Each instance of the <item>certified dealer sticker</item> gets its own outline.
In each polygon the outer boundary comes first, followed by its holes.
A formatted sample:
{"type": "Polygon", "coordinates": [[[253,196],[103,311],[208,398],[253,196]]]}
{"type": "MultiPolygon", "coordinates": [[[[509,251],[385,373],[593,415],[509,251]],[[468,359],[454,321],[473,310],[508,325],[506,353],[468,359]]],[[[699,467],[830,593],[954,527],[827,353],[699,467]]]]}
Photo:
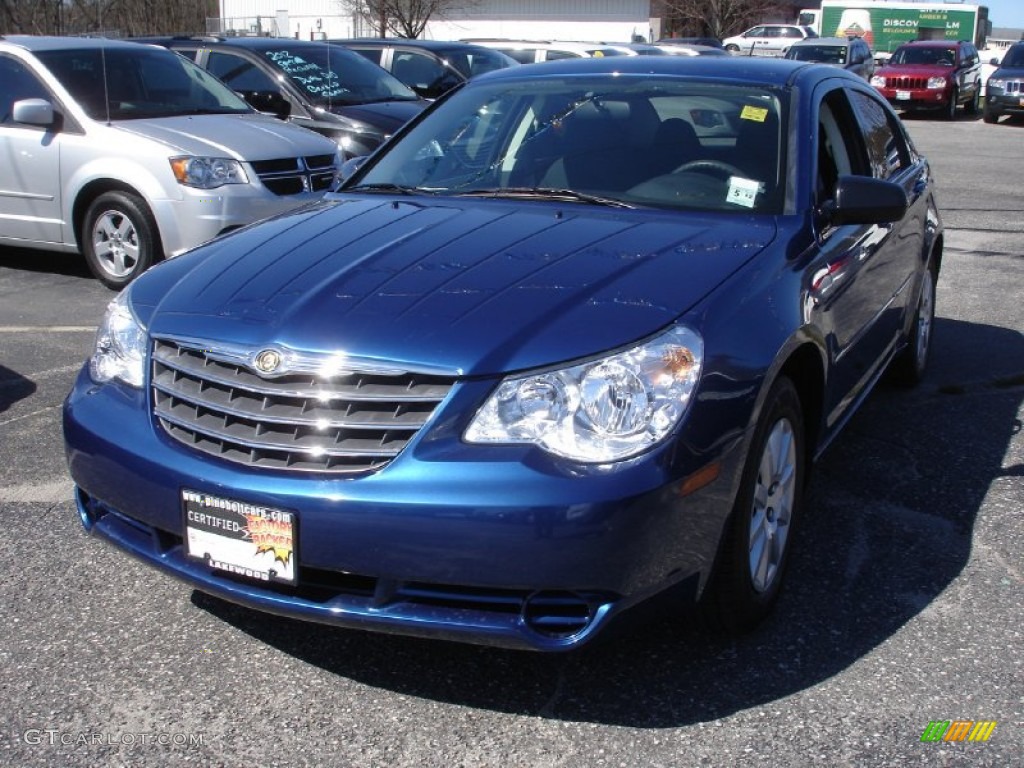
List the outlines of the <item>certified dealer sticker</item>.
{"type": "Polygon", "coordinates": [[[205,561],[211,567],[248,578],[266,582],[296,583],[296,561],[295,552],[297,520],[293,512],[210,495],[187,489],[182,491],[186,552],[188,556],[205,561]]]}

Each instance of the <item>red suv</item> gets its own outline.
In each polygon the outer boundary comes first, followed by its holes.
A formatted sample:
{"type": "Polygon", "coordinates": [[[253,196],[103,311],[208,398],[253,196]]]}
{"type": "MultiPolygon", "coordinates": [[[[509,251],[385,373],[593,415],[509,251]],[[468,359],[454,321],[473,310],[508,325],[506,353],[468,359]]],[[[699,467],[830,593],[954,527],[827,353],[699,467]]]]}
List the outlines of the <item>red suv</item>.
{"type": "Polygon", "coordinates": [[[950,41],[931,40],[906,43],[896,49],[886,66],[876,71],[870,81],[894,107],[907,111],[940,110],[946,119],[953,119],[960,104],[972,115],[978,113],[982,79],[979,55],[974,45],[966,41],[950,41]]]}

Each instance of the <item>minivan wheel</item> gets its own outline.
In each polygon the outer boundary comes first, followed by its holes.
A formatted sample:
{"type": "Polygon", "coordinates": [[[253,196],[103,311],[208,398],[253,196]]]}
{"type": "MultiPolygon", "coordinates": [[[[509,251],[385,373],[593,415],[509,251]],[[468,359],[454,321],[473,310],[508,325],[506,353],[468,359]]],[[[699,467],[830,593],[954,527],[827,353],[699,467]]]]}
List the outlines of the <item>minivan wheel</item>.
{"type": "Polygon", "coordinates": [[[92,272],[103,284],[113,289],[121,289],[149,267],[162,255],[156,226],[146,203],[137,195],[120,191],[103,193],[91,203],[84,217],[81,234],[82,251],[92,272]]]}
{"type": "Polygon", "coordinates": [[[714,570],[701,601],[701,612],[706,623],[715,630],[740,631],[752,628],[768,614],[778,600],[788,558],[794,523],[798,518],[803,496],[806,459],[803,412],[795,386],[787,377],[780,377],[773,385],[765,401],[744,467],[737,499],[725,531],[714,570]]]}

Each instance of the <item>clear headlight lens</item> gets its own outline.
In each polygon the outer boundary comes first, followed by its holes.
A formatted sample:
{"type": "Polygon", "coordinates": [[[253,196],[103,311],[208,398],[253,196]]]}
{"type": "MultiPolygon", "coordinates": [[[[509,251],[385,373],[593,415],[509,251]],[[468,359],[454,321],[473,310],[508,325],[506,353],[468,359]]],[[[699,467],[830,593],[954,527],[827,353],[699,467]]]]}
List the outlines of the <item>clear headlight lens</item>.
{"type": "Polygon", "coordinates": [[[993,78],[989,78],[987,82],[987,88],[1001,90],[1005,89],[1006,81],[1002,79],[993,78]]]}
{"type": "Polygon", "coordinates": [[[90,375],[97,383],[105,383],[117,379],[136,388],[143,386],[146,350],[147,346],[146,333],[129,308],[126,290],[117,296],[109,305],[97,333],[94,350],[89,362],[90,375]]]}
{"type": "Polygon", "coordinates": [[[241,164],[237,161],[232,159],[185,156],[170,159],[171,168],[178,183],[184,185],[204,189],[212,189],[229,184],[248,184],[249,180],[241,164]]]}
{"type": "Polygon", "coordinates": [[[703,364],[703,339],[693,330],[677,325],[653,340],[624,352],[567,368],[506,378],[478,412],[465,433],[467,443],[532,443],[555,455],[579,461],[600,463],[622,460],[637,455],[664,439],[681,420],[693,395],[703,364]]]}
{"type": "Polygon", "coordinates": [[[945,88],[948,83],[947,78],[943,77],[930,77],[927,82],[927,87],[930,89],[941,89],[945,88]]]}
{"type": "Polygon", "coordinates": [[[886,87],[886,78],[883,76],[873,76],[870,81],[871,86],[876,87],[886,87]]]}

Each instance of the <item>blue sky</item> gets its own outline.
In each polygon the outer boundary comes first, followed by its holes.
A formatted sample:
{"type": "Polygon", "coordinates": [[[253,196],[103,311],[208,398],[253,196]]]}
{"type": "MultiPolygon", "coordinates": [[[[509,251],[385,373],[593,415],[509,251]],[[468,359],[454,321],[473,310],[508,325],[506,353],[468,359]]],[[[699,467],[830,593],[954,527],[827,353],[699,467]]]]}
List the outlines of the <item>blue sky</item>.
{"type": "Polygon", "coordinates": [[[995,27],[1003,27],[1024,28],[1024,0],[975,0],[979,4],[988,6],[990,19],[995,27]]]}

